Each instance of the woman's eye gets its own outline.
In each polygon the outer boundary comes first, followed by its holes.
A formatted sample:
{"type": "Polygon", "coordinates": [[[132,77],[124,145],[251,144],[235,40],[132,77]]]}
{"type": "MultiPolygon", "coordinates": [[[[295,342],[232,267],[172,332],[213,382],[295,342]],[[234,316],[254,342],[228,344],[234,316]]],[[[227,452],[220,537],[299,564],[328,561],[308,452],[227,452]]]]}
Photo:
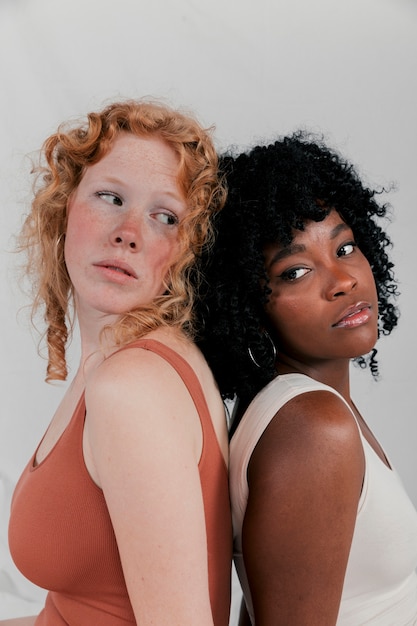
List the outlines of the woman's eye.
{"type": "Polygon", "coordinates": [[[169,226],[173,226],[178,225],[179,221],[176,215],[172,213],[168,212],[165,212],[161,211],[163,212],[158,212],[154,214],[156,219],[162,223],[169,226]]]}
{"type": "Polygon", "coordinates": [[[307,274],[310,270],[307,268],[301,267],[297,267],[299,268],[292,268],[285,271],[280,275],[280,278],[285,281],[290,282],[294,281],[298,279],[307,274]]]}
{"type": "Polygon", "coordinates": [[[123,204],[122,199],[116,194],[112,192],[102,191],[104,192],[97,192],[96,195],[103,200],[108,203],[111,204],[118,206],[122,206],[123,204]]]}
{"type": "Polygon", "coordinates": [[[347,256],[351,254],[357,246],[358,245],[354,242],[350,242],[348,243],[343,245],[338,251],[338,255],[339,257],[343,256],[347,256]]]}

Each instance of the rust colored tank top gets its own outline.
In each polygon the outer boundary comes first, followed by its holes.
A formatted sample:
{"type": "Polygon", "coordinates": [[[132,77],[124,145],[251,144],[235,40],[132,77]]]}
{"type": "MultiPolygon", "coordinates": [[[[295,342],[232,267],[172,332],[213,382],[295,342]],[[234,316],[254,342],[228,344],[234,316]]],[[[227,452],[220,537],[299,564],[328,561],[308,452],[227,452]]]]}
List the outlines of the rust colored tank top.
{"type": "MultiPolygon", "coordinates": [[[[34,466],[35,454],[23,472],[14,492],[9,527],[9,543],[12,556],[17,566],[26,577],[38,586],[48,589],[45,607],[36,620],[36,626],[123,626],[136,623],[126,588],[115,536],[102,491],[92,480],[85,466],[82,449],[82,440],[85,415],[85,402],[82,396],[67,428],[53,449],[39,465],[34,466]]],[[[121,349],[142,348],[155,352],[172,365],[184,382],[197,408],[203,430],[203,447],[199,467],[206,521],[210,599],[215,626],[227,626],[229,618],[232,539],[227,470],[216,436],[201,386],[193,370],[181,356],[160,342],[143,338],[121,349]]]]}

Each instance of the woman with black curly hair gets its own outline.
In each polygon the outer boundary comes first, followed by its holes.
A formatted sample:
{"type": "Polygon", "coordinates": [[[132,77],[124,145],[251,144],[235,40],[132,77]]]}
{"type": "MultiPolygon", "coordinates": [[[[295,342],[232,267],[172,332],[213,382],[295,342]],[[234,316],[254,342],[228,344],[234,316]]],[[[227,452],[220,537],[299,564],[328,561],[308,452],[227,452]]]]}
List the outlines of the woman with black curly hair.
{"type": "MultiPolygon", "coordinates": [[[[200,306],[201,346],[213,369],[224,398],[237,398],[230,452],[230,482],[234,525],[235,561],[251,622],[259,626],[357,626],[365,624],[399,626],[417,624],[417,514],[386,454],[370,430],[350,394],[349,369],[352,358],[378,376],[375,345],[379,335],[388,335],[397,324],[398,313],[394,303],[397,287],[387,249],[391,241],[378,223],[387,213],[387,206],[377,201],[377,192],[364,187],[353,167],[325,145],[306,134],[298,133],[265,146],[259,146],[236,157],[224,157],[223,164],[229,189],[228,200],[217,221],[218,237],[206,266],[207,289],[200,306]]],[[[244,606],[239,624],[250,624],[244,606]]]]}

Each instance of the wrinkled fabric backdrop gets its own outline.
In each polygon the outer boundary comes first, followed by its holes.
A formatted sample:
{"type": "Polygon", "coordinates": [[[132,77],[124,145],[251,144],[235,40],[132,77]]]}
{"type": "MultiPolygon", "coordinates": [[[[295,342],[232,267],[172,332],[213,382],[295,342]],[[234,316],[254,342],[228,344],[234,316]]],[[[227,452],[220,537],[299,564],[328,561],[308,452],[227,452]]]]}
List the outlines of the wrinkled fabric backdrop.
{"type": "MultiPolygon", "coordinates": [[[[30,157],[62,120],[79,116],[116,98],[154,96],[195,112],[205,126],[216,126],[215,136],[219,151],[232,145],[242,148],[256,141],[267,141],[301,127],[324,134],[327,141],[355,163],[369,185],[396,186],[388,198],[395,210],[389,231],[395,243],[393,254],[400,283],[402,315],[399,328],[379,346],[381,380],[376,384],[368,372],[354,370],[353,391],[358,403],[402,477],[412,498],[417,505],[417,439],[415,381],[417,278],[416,264],[417,90],[417,3],[413,0],[256,0],[152,0],[0,0],[0,329],[0,619],[39,611],[45,593],[31,586],[15,569],[7,550],[7,525],[11,490],[48,423],[66,384],[44,384],[45,361],[36,354],[40,336],[31,331],[27,302],[18,283],[18,256],[13,253],[14,241],[30,199],[30,157]]],[[[235,578],[231,624],[235,624],[240,592],[235,578]]],[[[76,363],[77,345],[72,345],[69,362],[76,363]]]]}

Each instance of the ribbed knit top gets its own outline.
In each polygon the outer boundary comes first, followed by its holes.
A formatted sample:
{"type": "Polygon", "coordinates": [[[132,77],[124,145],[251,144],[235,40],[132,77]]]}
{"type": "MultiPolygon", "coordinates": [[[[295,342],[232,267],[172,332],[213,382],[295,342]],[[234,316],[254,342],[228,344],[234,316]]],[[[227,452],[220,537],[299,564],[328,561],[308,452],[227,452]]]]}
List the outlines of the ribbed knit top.
{"type": "MultiPolygon", "coordinates": [[[[12,556],[17,566],[26,577],[34,583],[49,590],[44,609],[36,620],[36,626],[119,626],[136,623],[127,592],[116,540],[103,493],[90,476],[84,463],[82,441],[86,409],[83,394],[66,429],[54,447],[43,461],[35,466],[35,453],[24,470],[14,492],[9,528],[9,543],[12,556]]],[[[199,467],[206,522],[210,598],[215,626],[228,626],[230,604],[231,526],[227,471],[200,383],[191,367],[181,356],[165,345],[155,340],[143,339],[130,344],[123,349],[142,348],[159,354],[179,373],[193,399],[200,418],[203,434],[203,447],[199,467]]]]}

